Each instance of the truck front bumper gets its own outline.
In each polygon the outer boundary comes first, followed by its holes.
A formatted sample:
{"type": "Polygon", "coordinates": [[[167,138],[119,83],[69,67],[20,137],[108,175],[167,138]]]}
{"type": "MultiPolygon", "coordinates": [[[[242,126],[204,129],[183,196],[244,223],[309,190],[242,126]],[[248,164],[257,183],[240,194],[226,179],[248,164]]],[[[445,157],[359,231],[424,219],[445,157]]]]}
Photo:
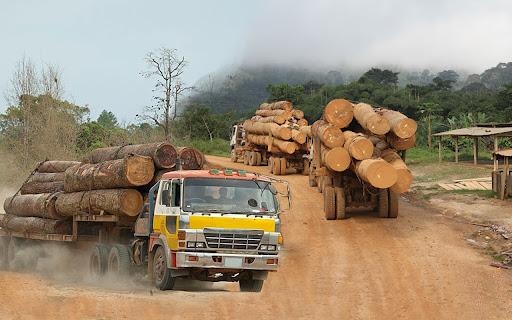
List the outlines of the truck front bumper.
{"type": "Polygon", "coordinates": [[[235,254],[218,253],[196,252],[176,252],[176,268],[214,268],[225,269],[248,270],[255,270],[276,271],[278,267],[278,255],[257,255],[235,254]]]}

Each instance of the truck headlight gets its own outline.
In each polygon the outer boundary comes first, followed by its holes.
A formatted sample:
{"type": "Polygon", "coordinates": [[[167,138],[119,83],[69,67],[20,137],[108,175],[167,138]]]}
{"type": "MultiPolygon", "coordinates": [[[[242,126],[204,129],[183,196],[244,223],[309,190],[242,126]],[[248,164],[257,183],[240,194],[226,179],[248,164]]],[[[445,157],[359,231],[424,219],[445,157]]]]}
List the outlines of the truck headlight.
{"type": "Polygon", "coordinates": [[[260,250],[265,251],[269,250],[268,249],[268,245],[260,245],[260,250]]]}
{"type": "Polygon", "coordinates": [[[189,241],[188,243],[187,241],[187,248],[195,248],[196,246],[196,242],[189,241]]]}
{"type": "Polygon", "coordinates": [[[268,245],[268,251],[275,251],[276,249],[276,245],[268,245]]]}
{"type": "Polygon", "coordinates": [[[203,242],[196,242],[196,248],[205,248],[205,243],[203,242]]]}

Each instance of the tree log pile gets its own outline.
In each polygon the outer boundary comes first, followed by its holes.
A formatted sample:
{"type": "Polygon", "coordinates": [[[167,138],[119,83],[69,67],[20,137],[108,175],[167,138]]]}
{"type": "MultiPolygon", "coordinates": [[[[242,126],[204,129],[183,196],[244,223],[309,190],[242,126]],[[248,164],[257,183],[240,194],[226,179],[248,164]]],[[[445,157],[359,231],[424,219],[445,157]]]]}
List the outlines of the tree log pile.
{"type": "Polygon", "coordinates": [[[117,215],[120,221],[133,220],[142,210],[144,203],[143,199],[150,187],[159,181],[164,173],[176,170],[177,159],[181,158],[181,166],[183,170],[202,169],[205,162],[204,154],[193,148],[176,148],[167,142],[136,145],[131,145],[96,149],[90,152],[83,162],[71,161],[44,161],[37,164],[36,168],[23,184],[18,192],[4,201],[5,215],[0,215],[0,227],[15,232],[45,234],[67,234],[71,233],[72,217],[77,214],[88,215],[117,215]]]}
{"type": "Polygon", "coordinates": [[[354,104],[346,99],[336,99],[329,102],[324,109],[322,118],[314,123],[310,128],[310,134],[313,138],[313,166],[320,174],[312,174],[319,179],[323,175],[331,176],[336,172],[351,170],[359,179],[372,186],[379,189],[384,189],[388,188],[397,193],[407,192],[412,182],[412,175],[399,153],[415,146],[416,122],[397,111],[381,108],[377,108],[365,103],[354,104]]]}
{"type": "Polygon", "coordinates": [[[246,139],[249,143],[267,147],[268,151],[287,154],[291,155],[297,152],[303,152],[307,150],[305,146],[307,138],[310,133],[310,128],[307,121],[304,117],[304,112],[298,109],[294,109],[292,103],[287,101],[277,101],[279,102],[267,103],[262,103],[251,119],[245,121],[243,125],[244,129],[247,133],[246,139]]]}

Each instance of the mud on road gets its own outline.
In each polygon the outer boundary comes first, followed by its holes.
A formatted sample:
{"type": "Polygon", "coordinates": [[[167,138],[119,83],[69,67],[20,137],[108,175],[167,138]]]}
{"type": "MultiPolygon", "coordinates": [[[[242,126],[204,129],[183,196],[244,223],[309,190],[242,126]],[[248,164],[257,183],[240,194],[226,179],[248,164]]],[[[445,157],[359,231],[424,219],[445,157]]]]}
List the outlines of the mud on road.
{"type": "MultiPolygon", "coordinates": [[[[512,272],[490,267],[488,257],[468,246],[463,236],[472,232],[472,226],[455,222],[426,208],[402,200],[400,217],[395,220],[382,220],[370,214],[360,214],[343,221],[326,221],[323,216],[321,195],[307,185],[307,177],[299,175],[284,176],[291,184],[293,196],[293,210],[283,215],[284,250],[279,271],[270,275],[261,293],[240,293],[236,284],[220,283],[211,287],[184,283],[175,291],[160,292],[144,282],[112,288],[80,281],[65,281],[31,273],[0,272],[0,319],[161,319],[178,318],[182,319],[211,318],[256,319],[269,318],[392,319],[507,319],[512,313],[512,272]]],[[[209,157],[213,161],[227,167],[246,168],[241,164],[232,165],[227,158],[209,157]]],[[[254,167],[249,170],[267,173],[267,167],[254,167]]]]}

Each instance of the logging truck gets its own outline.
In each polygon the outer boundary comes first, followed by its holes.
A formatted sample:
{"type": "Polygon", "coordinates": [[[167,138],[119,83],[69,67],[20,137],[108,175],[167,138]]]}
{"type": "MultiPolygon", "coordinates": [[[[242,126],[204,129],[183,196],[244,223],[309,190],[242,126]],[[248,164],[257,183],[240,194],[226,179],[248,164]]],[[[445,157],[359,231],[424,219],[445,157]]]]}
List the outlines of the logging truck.
{"type": "MultiPolygon", "coordinates": [[[[144,208],[132,222],[123,222],[121,216],[102,214],[86,214],[80,211],[73,215],[72,233],[68,234],[40,234],[28,232],[15,232],[0,228],[0,268],[21,269],[18,253],[28,246],[36,247],[42,242],[66,243],[81,248],[85,246],[90,248],[89,268],[92,276],[98,278],[105,276],[127,276],[137,269],[145,271],[158,289],[164,290],[172,289],[178,277],[213,282],[221,281],[238,282],[242,291],[259,292],[268,273],[278,270],[280,245],[284,242],[281,234],[279,196],[287,198],[290,206],[290,190],[286,182],[242,171],[212,169],[208,170],[179,170],[166,173],[149,190],[148,199],[144,208]],[[285,188],[276,188],[276,184],[282,184],[285,188]]],[[[35,260],[28,263],[35,264],[35,260]]]]}
{"type": "MultiPolygon", "coordinates": [[[[293,169],[297,172],[307,175],[309,171],[309,159],[306,145],[299,149],[296,142],[283,141],[270,135],[264,136],[251,134],[246,131],[244,125],[247,126],[247,122],[243,124],[237,124],[232,127],[230,144],[231,150],[231,162],[243,161],[244,165],[257,166],[267,165],[271,173],[277,175],[285,175],[291,171],[288,169],[293,169]]],[[[301,139],[304,139],[303,144],[306,144],[306,134],[301,134],[301,139]]],[[[286,128],[279,128],[280,130],[291,133],[293,131],[286,128]]],[[[269,126],[274,124],[265,124],[262,124],[269,126]]]]}

